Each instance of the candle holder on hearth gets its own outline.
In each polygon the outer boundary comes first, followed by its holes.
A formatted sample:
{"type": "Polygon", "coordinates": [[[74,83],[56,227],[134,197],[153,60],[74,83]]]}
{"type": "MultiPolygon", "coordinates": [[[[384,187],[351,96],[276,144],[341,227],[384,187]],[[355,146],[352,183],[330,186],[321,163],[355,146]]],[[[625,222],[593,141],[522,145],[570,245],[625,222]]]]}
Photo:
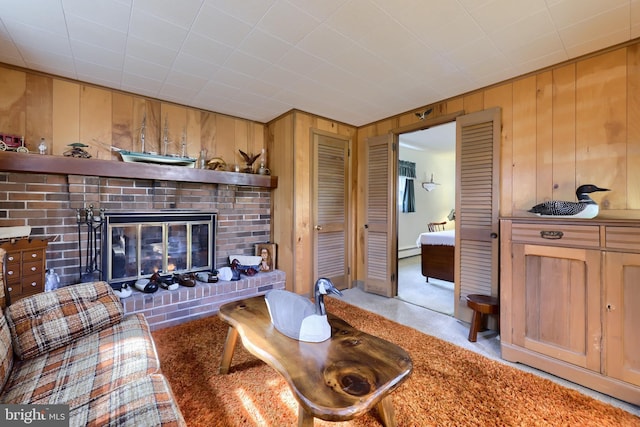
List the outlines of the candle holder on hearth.
{"type": "Polygon", "coordinates": [[[76,209],[76,218],[78,229],[79,263],[79,268],[80,282],[92,281],[100,279],[102,271],[99,267],[99,242],[101,239],[101,231],[105,218],[105,209],[96,210],[92,204],[88,207],[76,209]],[[86,226],[86,243],[85,266],[83,271],[82,254],[82,232],[86,226]]]}

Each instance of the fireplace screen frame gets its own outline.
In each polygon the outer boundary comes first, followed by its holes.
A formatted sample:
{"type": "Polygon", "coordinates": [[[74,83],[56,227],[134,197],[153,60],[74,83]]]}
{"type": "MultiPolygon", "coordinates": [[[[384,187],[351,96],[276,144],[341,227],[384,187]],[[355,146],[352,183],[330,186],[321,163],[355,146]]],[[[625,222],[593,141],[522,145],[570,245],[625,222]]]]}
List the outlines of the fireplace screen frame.
{"type": "Polygon", "coordinates": [[[102,279],[111,284],[133,283],[142,278],[148,278],[154,273],[146,265],[143,269],[143,230],[149,230],[153,227],[160,227],[162,240],[161,244],[152,250],[157,256],[157,262],[161,263],[161,267],[153,269],[160,271],[162,275],[189,272],[211,271],[215,270],[215,244],[217,217],[216,212],[207,212],[195,211],[163,211],[131,212],[106,212],[103,227],[102,251],[103,259],[102,279]],[[125,274],[114,278],[114,258],[113,243],[114,233],[118,228],[127,229],[128,237],[135,237],[135,245],[128,245],[135,247],[135,254],[126,254],[124,259],[133,260],[135,264],[135,274],[125,274]],[[170,229],[179,227],[184,226],[185,234],[183,239],[178,239],[177,245],[187,244],[184,251],[184,268],[169,269],[172,243],[169,238],[170,229]],[[193,234],[194,226],[208,225],[207,236],[206,253],[197,266],[193,266],[193,234]],[[133,229],[136,236],[131,236],[133,229]]]}

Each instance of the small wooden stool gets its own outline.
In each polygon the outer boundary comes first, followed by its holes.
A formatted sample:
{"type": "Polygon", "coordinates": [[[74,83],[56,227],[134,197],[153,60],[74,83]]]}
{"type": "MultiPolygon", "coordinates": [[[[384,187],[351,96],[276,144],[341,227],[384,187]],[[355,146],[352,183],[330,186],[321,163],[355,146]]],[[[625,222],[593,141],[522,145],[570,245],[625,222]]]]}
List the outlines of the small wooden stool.
{"type": "MultiPolygon", "coordinates": [[[[480,329],[482,321],[482,314],[499,314],[499,302],[498,298],[490,296],[477,294],[471,294],[466,296],[467,306],[473,310],[473,314],[468,339],[471,342],[476,342],[477,334],[480,329]]],[[[499,325],[499,318],[498,323],[499,325]]]]}

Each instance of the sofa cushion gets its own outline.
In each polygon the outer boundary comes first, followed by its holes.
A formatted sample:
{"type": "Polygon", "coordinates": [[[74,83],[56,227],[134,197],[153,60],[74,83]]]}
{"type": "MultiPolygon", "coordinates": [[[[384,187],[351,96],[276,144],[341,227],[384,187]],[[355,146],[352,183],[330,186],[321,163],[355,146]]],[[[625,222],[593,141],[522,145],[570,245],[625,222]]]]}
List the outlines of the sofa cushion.
{"type": "Polygon", "coordinates": [[[134,382],[121,386],[110,393],[93,400],[82,406],[70,409],[69,422],[70,427],[79,426],[129,426],[133,427],[146,426],[187,426],[175,401],[174,396],[168,383],[163,375],[151,375],[134,382]]]}
{"type": "Polygon", "coordinates": [[[0,390],[2,390],[8,379],[12,369],[14,358],[10,330],[5,317],[0,309],[0,390]]]}
{"type": "Polygon", "coordinates": [[[97,333],[83,337],[63,347],[37,357],[22,361],[16,360],[14,369],[0,397],[0,403],[25,404],[69,404],[71,409],[110,392],[113,389],[159,371],[159,362],[148,324],[142,314],[128,316],[120,323],[97,333]]]}
{"type": "Polygon", "coordinates": [[[18,358],[24,359],[38,356],[60,347],[80,337],[103,329],[121,321],[124,311],[122,304],[109,285],[105,281],[68,286],[55,291],[37,294],[20,300],[8,307],[6,311],[7,321],[11,329],[14,350],[18,358]]]}

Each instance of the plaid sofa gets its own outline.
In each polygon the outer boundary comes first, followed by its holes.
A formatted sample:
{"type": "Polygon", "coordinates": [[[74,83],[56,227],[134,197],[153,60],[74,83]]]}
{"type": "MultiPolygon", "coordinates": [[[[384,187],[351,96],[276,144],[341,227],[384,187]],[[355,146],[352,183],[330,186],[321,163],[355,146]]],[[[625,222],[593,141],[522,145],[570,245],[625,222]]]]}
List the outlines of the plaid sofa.
{"type": "MultiPolygon", "coordinates": [[[[147,322],[142,314],[125,316],[121,302],[106,282],[99,282],[78,284],[24,298],[7,307],[5,303],[5,285],[0,274],[0,306],[3,312],[0,318],[0,404],[69,404],[69,426],[182,426],[186,425],[167,381],[160,371],[159,362],[147,322]]],[[[4,257],[4,251],[0,248],[0,265],[4,257]]]]}

